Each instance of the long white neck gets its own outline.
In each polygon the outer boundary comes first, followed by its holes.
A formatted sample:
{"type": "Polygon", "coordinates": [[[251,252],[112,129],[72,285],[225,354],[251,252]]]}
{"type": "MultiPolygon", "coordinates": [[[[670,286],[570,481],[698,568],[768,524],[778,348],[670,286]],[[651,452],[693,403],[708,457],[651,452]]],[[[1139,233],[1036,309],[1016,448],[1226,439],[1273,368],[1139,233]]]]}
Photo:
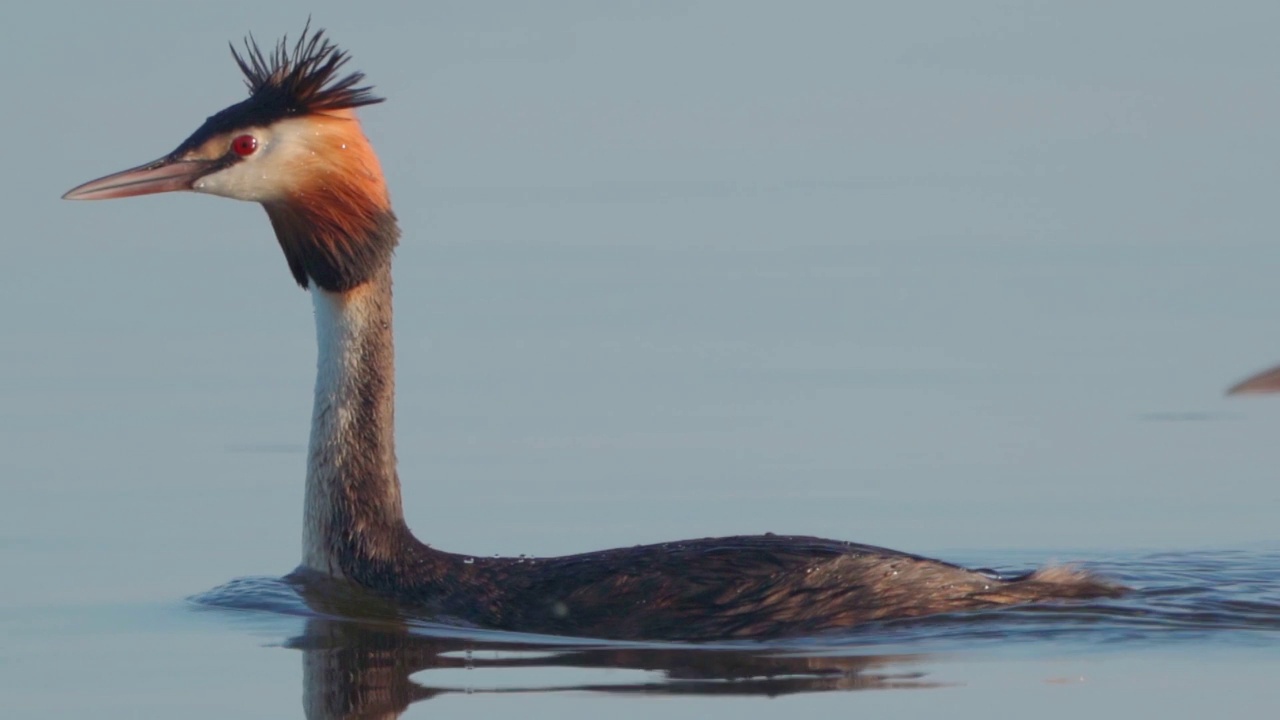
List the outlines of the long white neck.
{"type": "Polygon", "coordinates": [[[345,292],[329,292],[312,283],[319,356],[306,482],[302,566],[335,577],[348,577],[371,562],[394,560],[406,535],[394,448],[394,359],[390,270],[387,266],[367,282],[345,292]]]}

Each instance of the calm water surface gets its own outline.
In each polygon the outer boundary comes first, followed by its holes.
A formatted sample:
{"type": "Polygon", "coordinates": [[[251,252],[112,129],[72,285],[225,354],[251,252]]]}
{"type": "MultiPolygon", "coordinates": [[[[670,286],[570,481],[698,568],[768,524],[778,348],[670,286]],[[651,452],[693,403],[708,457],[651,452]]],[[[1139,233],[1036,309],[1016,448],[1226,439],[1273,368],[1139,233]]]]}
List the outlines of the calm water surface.
{"type": "Polygon", "coordinates": [[[1280,507],[1280,399],[1223,399],[1223,387],[1280,359],[1277,128],[1280,124],[1274,3],[929,3],[870,9],[847,4],[643,3],[299,5],[69,2],[1,11],[3,208],[0,360],[0,714],[12,717],[588,717],[938,716],[1269,716],[1278,706],[1280,577],[1274,520],[1280,507]],[[551,555],[717,534],[787,532],[856,540],[1009,571],[1076,560],[1137,588],[1124,600],[932,619],[765,646],[625,645],[468,631],[374,613],[359,624],[312,608],[279,578],[296,564],[314,355],[310,301],[292,285],[260,208],[191,195],[72,205],[56,198],[75,183],[159,156],[243,91],[224,44],[250,30],[262,39],[297,30],[310,12],[390,100],[362,114],[382,158],[406,237],[396,260],[400,455],[407,519],[423,540],[455,552],[551,555]]]}

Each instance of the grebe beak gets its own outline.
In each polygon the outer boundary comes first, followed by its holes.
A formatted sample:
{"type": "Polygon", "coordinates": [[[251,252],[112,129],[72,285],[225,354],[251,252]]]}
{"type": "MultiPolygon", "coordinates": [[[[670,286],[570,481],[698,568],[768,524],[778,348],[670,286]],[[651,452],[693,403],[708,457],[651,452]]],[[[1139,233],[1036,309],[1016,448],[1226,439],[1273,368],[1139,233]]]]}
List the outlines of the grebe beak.
{"type": "Polygon", "coordinates": [[[1250,377],[1233,386],[1227,391],[1227,395],[1248,394],[1259,394],[1280,392],[1280,365],[1250,377]]]}
{"type": "Polygon", "coordinates": [[[191,190],[194,181],[220,167],[219,160],[182,160],[167,156],[158,160],[133,168],[108,175],[85,183],[65,193],[62,199],[77,200],[92,200],[121,198],[166,192],[191,190]]]}

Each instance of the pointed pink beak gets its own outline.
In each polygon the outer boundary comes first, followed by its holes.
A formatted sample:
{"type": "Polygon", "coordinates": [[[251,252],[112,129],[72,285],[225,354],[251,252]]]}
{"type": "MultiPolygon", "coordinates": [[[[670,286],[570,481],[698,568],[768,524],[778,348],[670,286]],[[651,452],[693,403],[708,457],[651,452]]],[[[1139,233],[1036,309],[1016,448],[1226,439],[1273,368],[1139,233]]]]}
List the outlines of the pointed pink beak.
{"type": "Polygon", "coordinates": [[[112,199],[175,191],[190,190],[195,181],[215,168],[218,161],[202,160],[178,160],[168,156],[153,162],[93,180],[74,188],[63,195],[63,199],[82,200],[112,199]]]}
{"type": "Polygon", "coordinates": [[[1231,387],[1227,392],[1228,395],[1245,394],[1259,394],[1280,392],[1280,365],[1252,376],[1231,387]]]}

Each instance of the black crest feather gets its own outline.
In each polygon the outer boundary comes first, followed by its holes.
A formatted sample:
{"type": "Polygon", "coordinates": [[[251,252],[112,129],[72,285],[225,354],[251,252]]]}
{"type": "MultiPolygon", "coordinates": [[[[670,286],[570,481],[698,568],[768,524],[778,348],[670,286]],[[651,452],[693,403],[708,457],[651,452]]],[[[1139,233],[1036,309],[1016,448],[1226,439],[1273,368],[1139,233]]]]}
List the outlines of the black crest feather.
{"type": "Polygon", "coordinates": [[[243,73],[251,94],[249,102],[262,113],[275,119],[286,116],[358,107],[382,102],[382,98],[373,95],[371,86],[356,87],[365,77],[358,71],[343,75],[339,73],[350,57],[326,38],[322,29],[308,36],[310,21],[290,51],[286,37],[281,39],[272,52],[264,53],[251,35],[244,40],[244,54],[231,47],[232,54],[243,73]]]}
{"type": "Polygon", "coordinates": [[[342,74],[342,69],[350,57],[326,38],[322,29],[310,34],[309,20],[297,41],[291,46],[284,37],[271,52],[263,52],[251,35],[244,40],[244,53],[231,46],[232,55],[244,74],[250,97],[213,115],[173,153],[178,156],[215,135],[253,126],[264,126],[286,118],[381,103],[383,98],[373,95],[371,86],[359,86],[365,75],[358,71],[342,74]]]}

